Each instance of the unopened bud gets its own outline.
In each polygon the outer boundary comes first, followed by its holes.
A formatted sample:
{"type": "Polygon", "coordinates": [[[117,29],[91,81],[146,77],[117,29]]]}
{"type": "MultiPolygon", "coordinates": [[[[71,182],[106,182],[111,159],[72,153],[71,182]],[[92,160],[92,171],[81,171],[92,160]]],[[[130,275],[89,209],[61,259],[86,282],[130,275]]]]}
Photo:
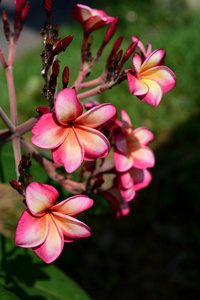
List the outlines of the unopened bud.
{"type": "Polygon", "coordinates": [[[28,178],[28,183],[29,183],[33,182],[33,178],[32,175],[29,175],[28,178]]]}
{"type": "Polygon", "coordinates": [[[116,30],[118,25],[119,17],[116,17],[112,23],[110,25],[107,30],[103,43],[105,46],[108,43],[114,34],[116,30]]]}
{"type": "Polygon", "coordinates": [[[113,46],[112,51],[114,53],[118,50],[122,42],[123,38],[123,36],[120,36],[116,41],[113,46]]]}
{"type": "Polygon", "coordinates": [[[119,66],[118,65],[118,70],[122,70],[121,69],[124,64],[128,59],[134,52],[137,46],[138,41],[136,41],[132,43],[128,48],[122,59],[122,60],[119,66]]]}
{"type": "Polygon", "coordinates": [[[53,54],[56,55],[63,51],[64,52],[73,39],[73,35],[71,35],[67,37],[58,42],[58,43],[53,51],[53,54]]]}
{"type": "Polygon", "coordinates": [[[20,184],[14,180],[10,180],[10,184],[13,189],[18,190],[20,188],[20,184]]]}
{"type": "Polygon", "coordinates": [[[44,0],[44,6],[46,13],[47,14],[51,14],[51,0],[44,0]]]}
{"type": "Polygon", "coordinates": [[[62,76],[63,89],[67,87],[69,80],[69,68],[66,66],[64,69],[62,76]]]}
{"type": "Polygon", "coordinates": [[[84,104],[85,109],[89,110],[90,109],[100,104],[99,103],[99,102],[95,100],[92,100],[84,104]]]}
{"type": "Polygon", "coordinates": [[[60,69],[60,67],[58,61],[59,60],[55,60],[53,64],[52,69],[53,74],[57,77],[59,73],[60,69]]]}
{"type": "Polygon", "coordinates": [[[21,17],[21,22],[22,24],[25,20],[28,14],[29,10],[30,7],[28,2],[26,2],[26,3],[22,10],[21,17]]]}
{"type": "Polygon", "coordinates": [[[37,108],[36,111],[41,115],[51,112],[49,108],[47,107],[43,107],[41,106],[37,108]]]}

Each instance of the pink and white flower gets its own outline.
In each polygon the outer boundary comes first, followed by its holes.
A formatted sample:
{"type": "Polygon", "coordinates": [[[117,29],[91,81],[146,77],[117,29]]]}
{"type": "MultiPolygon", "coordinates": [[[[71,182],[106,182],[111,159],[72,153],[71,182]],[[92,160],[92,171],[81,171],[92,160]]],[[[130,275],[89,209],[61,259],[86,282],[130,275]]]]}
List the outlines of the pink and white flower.
{"type": "Polygon", "coordinates": [[[91,32],[104,26],[114,21],[116,19],[115,18],[108,16],[104,11],[90,8],[90,7],[80,4],[76,4],[74,11],[72,13],[72,17],[82,24],[83,28],[84,28],[85,36],[88,36],[91,32]]]}
{"type": "Polygon", "coordinates": [[[34,135],[31,140],[33,144],[41,148],[47,149],[51,149],[54,161],[58,164],[64,164],[66,171],[71,173],[77,169],[84,160],[93,160],[107,156],[110,150],[110,145],[108,139],[99,131],[95,129],[99,127],[106,122],[116,114],[116,108],[112,105],[108,103],[102,104],[94,107],[83,114],[82,115],[83,107],[77,98],[75,90],[70,88],[67,88],[59,92],[55,104],[55,113],[52,112],[42,115],[33,128],[32,132],[34,135]]]}
{"type": "Polygon", "coordinates": [[[163,94],[172,89],[175,85],[176,81],[176,77],[174,73],[167,67],[162,65],[165,57],[165,53],[164,49],[157,49],[149,54],[149,56],[143,61],[137,52],[133,56],[133,67],[135,68],[129,70],[127,74],[128,83],[129,87],[129,91],[136,96],[142,101],[150,104],[157,107],[161,100],[163,94]]]}
{"type": "Polygon", "coordinates": [[[115,145],[114,152],[114,157],[115,167],[118,172],[125,172],[132,168],[132,167],[140,169],[144,169],[153,167],[155,163],[155,158],[152,150],[147,146],[149,142],[153,139],[153,134],[150,130],[145,127],[141,127],[134,130],[133,129],[132,123],[127,113],[123,109],[121,112],[122,122],[117,121],[117,128],[114,134],[115,145]]]}
{"type": "Polygon", "coordinates": [[[73,196],[57,204],[55,204],[58,197],[58,193],[56,189],[49,185],[36,182],[31,182],[26,189],[26,201],[28,208],[23,213],[17,225],[15,241],[16,245],[25,248],[32,248],[39,257],[47,263],[50,263],[57,259],[63,250],[64,242],[72,242],[78,239],[90,236],[91,234],[90,228],[86,224],[74,218],[80,213],[91,207],[93,204],[93,200],[84,195],[79,195],[73,196]]]}
{"type": "Polygon", "coordinates": [[[148,169],[141,169],[131,168],[131,169],[123,173],[118,173],[118,184],[120,192],[122,198],[127,202],[131,201],[135,196],[136,192],[137,191],[144,188],[148,186],[152,179],[152,176],[148,169]]]}

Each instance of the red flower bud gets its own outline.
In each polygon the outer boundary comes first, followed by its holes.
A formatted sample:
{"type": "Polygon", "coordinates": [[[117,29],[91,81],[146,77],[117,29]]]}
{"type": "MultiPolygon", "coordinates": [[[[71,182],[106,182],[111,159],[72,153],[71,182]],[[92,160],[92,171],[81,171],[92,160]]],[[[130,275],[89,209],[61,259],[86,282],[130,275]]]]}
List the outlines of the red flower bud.
{"type": "Polygon", "coordinates": [[[20,188],[20,184],[14,180],[10,180],[10,184],[13,189],[18,190],[20,188]]]}
{"type": "Polygon", "coordinates": [[[103,43],[105,46],[108,43],[114,34],[116,30],[118,25],[119,17],[116,17],[112,23],[111,21],[111,23],[107,30],[103,43]]]}
{"type": "Polygon", "coordinates": [[[62,76],[63,89],[67,87],[69,80],[69,68],[66,66],[64,69],[62,76]]]}
{"type": "Polygon", "coordinates": [[[59,60],[55,60],[53,64],[52,71],[54,76],[55,75],[57,77],[59,73],[60,69],[60,67],[58,61],[59,60]]]}
{"type": "Polygon", "coordinates": [[[41,106],[37,108],[36,110],[40,115],[44,115],[43,114],[51,112],[49,108],[47,107],[43,107],[41,106]]]}
{"type": "Polygon", "coordinates": [[[116,41],[113,46],[112,51],[114,53],[118,50],[122,42],[123,38],[123,36],[120,36],[116,41]]]}
{"type": "Polygon", "coordinates": [[[64,52],[69,44],[70,44],[73,39],[73,35],[71,35],[67,37],[58,42],[58,43],[53,51],[53,54],[56,55],[63,51],[64,52]]]}
{"type": "Polygon", "coordinates": [[[51,14],[51,0],[44,0],[44,6],[46,13],[47,14],[51,14]]]}

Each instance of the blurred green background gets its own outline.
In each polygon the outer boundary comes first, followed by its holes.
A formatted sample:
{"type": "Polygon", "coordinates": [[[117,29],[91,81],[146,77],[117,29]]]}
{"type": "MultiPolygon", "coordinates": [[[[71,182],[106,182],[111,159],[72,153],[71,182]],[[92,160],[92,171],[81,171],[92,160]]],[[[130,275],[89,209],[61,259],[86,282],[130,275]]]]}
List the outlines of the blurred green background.
{"type": "MultiPolygon", "coordinates": [[[[96,201],[94,211],[98,211],[101,206],[106,206],[106,213],[100,213],[95,215],[91,212],[84,216],[84,221],[92,228],[92,237],[66,246],[62,254],[55,264],[79,283],[88,293],[95,300],[109,299],[122,300],[132,299],[137,300],[157,300],[200,299],[200,273],[198,265],[200,248],[200,197],[199,186],[200,150],[200,107],[199,103],[200,93],[199,87],[200,75],[199,53],[200,45],[200,2],[196,0],[150,0],[133,0],[116,1],[96,1],[90,6],[105,10],[110,15],[120,17],[118,29],[112,42],[122,34],[124,38],[122,47],[125,51],[130,44],[132,35],[138,36],[144,44],[151,43],[153,50],[164,47],[166,54],[165,65],[171,68],[177,76],[177,83],[174,89],[163,96],[161,103],[155,108],[143,103],[128,92],[128,86],[126,82],[94,98],[102,102],[110,102],[117,107],[118,113],[123,107],[129,114],[135,127],[146,126],[154,132],[156,138],[150,145],[155,152],[156,160],[156,165],[152,170],[153,180],[148,188],[137,193],[136,198],[130,203],[131,211],[129,216],[116,220],[102,199],[102,204],[96,201]]],[[[47,105],[41,94],[43,83],[40,76],[41,64],[40,57],[41,49],[31,51],[16,60],[14,70],[20,122],[24,121],[35,114],[35,110],[38,106],[47,105]]],[[[69,18],[60,28],[61,37],[73,34],[74,40],[65,53],[60,54],[61,69],[68,64],[70,71],[70,83],[72,84],[79,70],[80,54],[80,48],[82,40],[82,27],[69,18]]],[[[9,114],[9,107],[7,100],[6,80],[1,68],[0,75],[1,104],[4,110],[9,114]]],[[[95,78],[97,74],[101,74],[103,62],[110,50],[111,44],[92,73],[90,78],[95,78]]],[[[99,40],[106,30],[102,29],[94,34],[95,38],[93,49],[96,54],[99,40]]],[[[127,66],[131,67],[131,59],[127,66]]]]}

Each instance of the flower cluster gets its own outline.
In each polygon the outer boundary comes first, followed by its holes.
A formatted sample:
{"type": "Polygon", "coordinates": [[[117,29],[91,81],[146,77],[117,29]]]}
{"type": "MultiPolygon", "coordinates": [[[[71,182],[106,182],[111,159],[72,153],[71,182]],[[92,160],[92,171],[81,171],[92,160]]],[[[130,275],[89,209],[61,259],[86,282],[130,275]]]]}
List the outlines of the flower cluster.
{"type": "Polygon", "coordinates": [[[66,50],[73,40],[73,34],[61,39],[58,25],[51,26],[51,0],[44,0],[46,19],[41,32],[43,39],[44,49],[41,55],[42,63],[42,76],[44,80],[43,94],[48,104],[44,107],[38,107],[36,116],[23,124],[17,125],[16,106],[11,68],[13,64],[15,48],[12,43],[14,38],[15,47],[21,30],[29,10],[28,0],[15,0],[16,9],[14,27],[14,33],[10,33],[6,13],[3,11],[4,33],[9,42],[11,53],[8,64],[0,48],[0,59],[7,75],[10,92],[11,121],[1,109],[1,117],[9,129],[0,133],[2,139],[12,139],[16,163],[17,181],[11,180],[11,186],[25,198],[24,203],[28,207],[23,213],[18,223],[15,241],[16,245],[26,248],[32,248],[37,255],[47,263],[54,261],[61,253],[65,242],[72,242],[80,238],[90,236],[90,228],[74,217],[93,206],[93,201],[86,194],[96,193],[105,197],[117,217],[126,215],[130,212],[129,202],[134,198],[137,191],[148,186],[152,179],[152,175],[148,169],[153,167],[155,163],[154,152],[147,146],[153,139],[153,133],[146,127],[133,128],[131,119],[124,109],[121,110],[121,120],[118,119],[117,110],[113,104],[109,103],[100,104],[94,99],[90,101],[86,100],[82,106],[81,101],[110,89],[127,79],[129,92],[141,100],[156,107],[160,102],[163,95],[174,87],[176,80],[174,73],[164,65],[165,51],[161,49],[152,50],[152,46],[148,43],[147,50],[137,36],[132,36],[130,45],[124,53],[120,48],[123,40],[122,36],[118,37],[115,41],[103,67],[102,74],[91,80],[87,80],[93,68],[98,61],[104,49],[113,37],[116,31],[119,19],[107,15],[104,11],[77,4],[71,15],[83,26],[83,41],[81,49],[81,62],[79,74],[72,85],[68,87],[71,78],[68,66],[63,67],[62,78],[62,90],[58,88],[59,73],[61,68],[57,56],[66,50]],[[76,195],[56,204],[58,193],[54,187],[44,183],[34,182],[32,176],[28,174],[31,165],[30,156],[34,159],[48,172],[49,176],[70,193],[76,195]],[[96,54],[91,50],[94,38],[93,32],[108,25],[107,30],[96,54]],[[52,160],[47,158],[35,148],[50,149],[52,153],[52,160]],[[21,137],[29,130],[32,130],[31,144],[21,137]],[[73,179],[73,174],[78,168],[80,172],[78,180],[73,179]],[[125,70],[124,65],[130,57],[132,57],[132,63],[125,70]],[[20,146],[26,153],[20,162],[20,146]]]}

